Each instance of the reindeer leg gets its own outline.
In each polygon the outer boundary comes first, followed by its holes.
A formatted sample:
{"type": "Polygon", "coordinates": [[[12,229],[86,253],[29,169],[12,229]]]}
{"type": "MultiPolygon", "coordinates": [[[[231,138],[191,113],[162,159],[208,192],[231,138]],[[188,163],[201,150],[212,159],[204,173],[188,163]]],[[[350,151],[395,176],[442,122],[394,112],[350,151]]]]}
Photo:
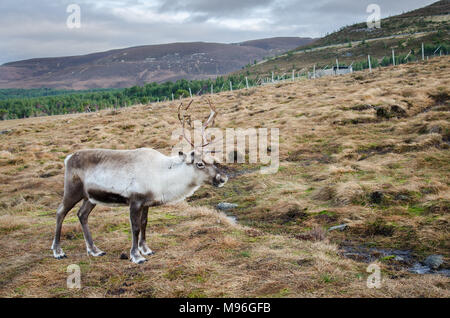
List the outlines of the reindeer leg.
{"type": "Polygon", "coordinates": [[[68,212],[74,207],[76,203],[72,205],[67,205],[63,202],[59,207],[56,214],[56,225],[55,236],[52,245],[51,249],[53,250],[53,254],[56,259],[62,259],[67,257],[60,246],[60,238],[62,226],[63,221],[68,212]]]}
{"type": "Polygon", "coordinates": [[[60,238],[62,226],[63,221],[68,212],[82,199],[82,194],[81,194],[79,185],[75,185],[74,187],[68,187],[69,191],[64,194],[63,202],[59,207],[56,214],[56,224],[55,235],[51,249],[53,250],[53,254],[56,259],[62,259],[66,257],[66,255],[60,246],[60,238]]]}
{"type": "Polygon", "coordinates": [[[147,246],[146,241],[146,231],[148,216],[148,207],[144,207],[142,210],[140,222],[140,236],[138,245],[139,251],[140,251],[142,255],[152,255],[155,253],[147,246]]]}
{"type": "Polygon", "coordinates": [[[87,251],[88,255],[91,255],[96,257],[105,255],[106,253],[97,248],[94,243],[88,226],[88,218],[91,212],[95,207],[96,205],[90,202],[89,200],[85,199],[78,213],[78,217],[82,227],[83,233],[85,239],[87,251]]]}
{"type": "Polygon", "coordinates": [[[139,237],[140,229],[140,223],[142,211],[143,207],[141,202],[137,201],[131,201],[130,206],[130,220],[132,232],[132,245],[130,253],[130,260],[137,264],[143,264],[146,260],[140,253],[138,246],[139,237]]]}

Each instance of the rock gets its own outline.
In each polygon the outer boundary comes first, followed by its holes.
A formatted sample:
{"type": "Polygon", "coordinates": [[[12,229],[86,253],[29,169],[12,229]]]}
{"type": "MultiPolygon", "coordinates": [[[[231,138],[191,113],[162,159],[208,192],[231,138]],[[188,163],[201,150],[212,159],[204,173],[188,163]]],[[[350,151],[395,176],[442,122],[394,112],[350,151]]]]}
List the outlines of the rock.
{"type": "Polygon", "coordinates": [[[128,257],[126,253],[121,253],[120,257],[118,257],[122,260],[128,260],[128,257]]]}
{"type": "Polygon", "coordinates": [[[435,270],[439,268],[443,263],[443,256],[441,255],[430,255],[425,259],[424,264],[435,270]]]}
{"type": "Polygon", "coordinates": [[[343,231],[348,227],[348,224],[343,224],[335,226],[329,228],[328,231],[338,230],[343,231]]]}
{"type": "Polygon", "coordinates": [[[239,205],[230,203],[222,202],[220,203],[216,206],[218,208],[216,209],[223,210],[228,210],[233,209],[239,207],[237,206],[239,205]]]}

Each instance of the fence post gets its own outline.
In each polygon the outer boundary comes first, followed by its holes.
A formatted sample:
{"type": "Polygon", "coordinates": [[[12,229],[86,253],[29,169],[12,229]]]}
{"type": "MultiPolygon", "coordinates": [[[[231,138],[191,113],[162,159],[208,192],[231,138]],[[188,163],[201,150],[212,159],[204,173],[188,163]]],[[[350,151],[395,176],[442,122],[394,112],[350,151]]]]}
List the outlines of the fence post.
{"type": "Polygon", "coordinates": [[[392,50],[392,54],[393,62],[393,66],[395,66],[396,65],[395,60],[395,53],[393,48],[392,50]]]}
{"type": "Polygon", "coordinates": [[[295,70],[292,70],[292,81],[295,81],[295,70]]]}
{"type": "Polygon", "coordinates": [[[313,71],[313,79],[316,79],[316,64],[314,64],[313,71]]]}
{"type": "Polygon", "coordinates": [[[174,101],[174,93],[172,93],[172,101],[174,101]]]}
{"type": "Polygon", "coordinates": [[[372,72],[371,59],[369,54],[368,56],[368,60],[369,68],[369,72],[372,72]]]}
{"type": "Polygon", "coordinates": [[[335,75],[338,75],[339,67],[339,63],[337,58],[336,60],[336,66],[337,66],[335,75]]]}
{"type": "Polygon", "coordinates": [[[211,84],[211,95],[213,95],[213,84],[211,84]]]}
{"type": "Polygon", "coordinates": [[[274,83],[274,72],[272,70],[272,83],[274,83]]]}
{"type": "Polygon", "coordinates": [[[192,92],[190,86],[189,88],[189,92],[191,100],[192,98],[192,92]]]}
{"type": "Polygon", "coordinates": [[[232,93],[233,90],[232,83],[230,80],[229,84],[230,82],[230,90],[232,93]]]}
{"type": "Polygon", "coordinates": [[[425,57],[424,59],[424,44],[422,41],[422,59],[424,62],[425,57]]]}
{"type": "Polygon", "coordinates": [[[246,88],[249,89],[248,77],[245,77],[246,81],[246,88]]]}

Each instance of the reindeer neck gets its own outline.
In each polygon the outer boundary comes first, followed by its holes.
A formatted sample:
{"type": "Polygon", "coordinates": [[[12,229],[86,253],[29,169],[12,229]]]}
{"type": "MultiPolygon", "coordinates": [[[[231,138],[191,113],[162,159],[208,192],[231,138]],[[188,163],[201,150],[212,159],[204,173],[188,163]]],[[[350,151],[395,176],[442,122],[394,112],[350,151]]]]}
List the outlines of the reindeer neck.
{"type": "Polygon", "coordinates": [[[164,183],[164,188],[163,199],[165,203],[176,202],[181,201],[190,196],[201,186],[201,182],[195,172],[194,168],[183,163],[172,165],[166,172],[164,183]]]}

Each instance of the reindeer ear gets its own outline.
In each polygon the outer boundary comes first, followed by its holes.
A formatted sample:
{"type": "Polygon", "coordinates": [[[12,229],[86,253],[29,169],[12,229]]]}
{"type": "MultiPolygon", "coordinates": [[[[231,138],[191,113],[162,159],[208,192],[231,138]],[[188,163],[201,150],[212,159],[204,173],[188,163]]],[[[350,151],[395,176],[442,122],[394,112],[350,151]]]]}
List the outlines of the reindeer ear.
{"type": "Polygon", "coordinates": [[[189,156],[189,159],[187,159],[187,162],[191,164],[194,162],[195,158],[195,151],[192,151],[189,156]]]}
{"type": "Polygon", "coordinates": [[[179,155],[180,158],[183,162],[186,161],[186,156],[187,158],[186,154],[185,154],[181,151],[180,150],[179,155]]]}

